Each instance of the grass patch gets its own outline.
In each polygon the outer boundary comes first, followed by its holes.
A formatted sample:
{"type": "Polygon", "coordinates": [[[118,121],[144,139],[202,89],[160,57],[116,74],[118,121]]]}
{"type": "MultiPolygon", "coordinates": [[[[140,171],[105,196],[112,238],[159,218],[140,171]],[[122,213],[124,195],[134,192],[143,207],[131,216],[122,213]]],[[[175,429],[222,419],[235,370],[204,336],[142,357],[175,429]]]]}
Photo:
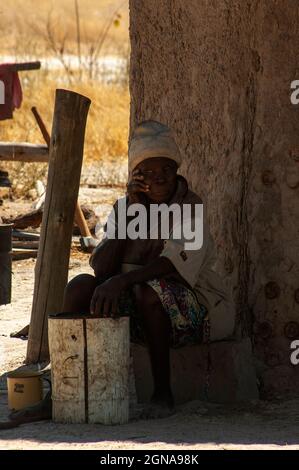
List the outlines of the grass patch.
{"type": "MultiPolygon", "coordinates": [[[[128,128],[129,122],[129,88],[118,85],[104,85],[98,82],[87,82],[72,85],[71,89],[90,98],[92,102],[89,113],[86,131],[84,151],[84,163],[92,162],[111,161],[111,163],[117,159],[127,159],[128,128]]],[[[44,142],[31,110],[31,106],[36,106],[48,129],[51,130],[55,97],[55,89],[60,87],[49,74],[43,78],[43,73],[38,71],[30,74],[26,75],[22,74],[24,100],[21,108],[15,111],[13,120],[0,121],[0,140],[5,141],[40,143],[44,142]]],[[[13,187],[14,195],[19,196],[25,195],[28,190],[33,188],[36,179],[44,180],[47,172],[47,165],[41,164],[31,164],[4,162],[1,165],[1,169],[9,171],[11,178],[14,182],[13,187]]]]}
{"type": "MultiPolygon", "coordinates": [[[[112,54],[128,60],[129,46],[128,21],[128,1],[102,0],[77,0],[79,16],[75,13],[75,0],[5,0],[0,8],[1,54],[13,57],[17,61],[46,59],[56,58],[60,63],[60,68],[56,70],[46,68],[42,62],[42,69],[38,71],[24,72],[20,73],[23,91],[23,101],[21,109],[15,111],[13,120],[0,121],[0,141],[44,143],[40,132],[31,111],[31,106],[36,106],[48,129],[51,130],[56,88],[67,88],[89,97],[92,102],[89,113],[87,124],[84,151],[84,163],[93,162],[113,162],[127,158],[127,148],[130,100],[128,86],[128,70],[125,75],[114,78],[113,83],[105,85],[101,78],[98,66],[92,68],[87,65],[91,59],[96,63],[101,56],[112,54]],[[63,68],[63,61],[72,56],[78,57],[82,56],[82,66],[79,70],[63,68]],[[78,49],[78,17],[80,33],[80,46],[78,49]]],[[[8,171],[13,182],[13,196],[19,197],[27,194],[28,190],[33,188],[37,179],[46,180],[47,165],[2,162],[0,168],[8,171]]]]}

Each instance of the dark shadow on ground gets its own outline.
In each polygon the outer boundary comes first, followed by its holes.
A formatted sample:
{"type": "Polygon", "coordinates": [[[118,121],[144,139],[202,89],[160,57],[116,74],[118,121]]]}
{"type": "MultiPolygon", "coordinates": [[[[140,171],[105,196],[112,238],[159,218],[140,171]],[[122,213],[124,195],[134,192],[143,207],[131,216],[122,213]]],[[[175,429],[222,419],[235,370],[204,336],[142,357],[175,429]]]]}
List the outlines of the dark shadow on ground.
{"type": "MultiPolygon", "coordinates": [[[[194,402],[181,406],[175,415],[165,419],[155,420],[136,420],[122,426],[84,425],[72,425],[56,424],[49,421],[27,424],[11,430],[0,431],[0,445],[5,445],[5,441],[13,440],[17,447],[21,439],[26,442],[22,444],[24,449],[28,440],[28,447],[32,448],[32,441],[36,441],[36,447],[43,444],[53,445],[66,444],[75,444],[79,449],[82,445],[88,448],[101,448],[100,443],[106,440],[105,446],[109,449],[109,441],[112,445],[118,441],[126,441],[126,447],[152,443],[160,442],[171,445],[227,444],[246,445],[299,445],[299,434],[298,430],[299,418],[299,399],[282,402],[264,402],[260,401],[254,404],[233,406],[207,404],[200,402],[194,402]]],[[[1,421],[5,420],[7,415],[7,407],[2,393],[1,398],[1,421]]]]}

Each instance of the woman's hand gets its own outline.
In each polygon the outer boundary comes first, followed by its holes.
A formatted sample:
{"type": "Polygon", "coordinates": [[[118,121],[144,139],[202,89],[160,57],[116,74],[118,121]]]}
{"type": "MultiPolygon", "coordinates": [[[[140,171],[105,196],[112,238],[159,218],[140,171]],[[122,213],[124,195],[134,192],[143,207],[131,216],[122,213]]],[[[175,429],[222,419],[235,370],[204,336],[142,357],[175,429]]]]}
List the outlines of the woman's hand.
{"type": "Polygon", "coordinates": [[[120,295],[121,291],[126,287],[125,279],[123,275],[117,275],[110,278],[95,288],[93,295],[90,306],[90,310],[91,314],[97,317],[113,317],[117,316],[118,302],[120,295]]]}
{"type": "Polygon", "coordinates": [[[133,170],[131,178],[127,185],[127,194],[129,197],[129,202],[130,204],[143,202],[142,201],[141,193],[145,193],[149,191],[149,185],[144,182],[144,177],[139,169],[134,169],[136,170],[133,170]]]}

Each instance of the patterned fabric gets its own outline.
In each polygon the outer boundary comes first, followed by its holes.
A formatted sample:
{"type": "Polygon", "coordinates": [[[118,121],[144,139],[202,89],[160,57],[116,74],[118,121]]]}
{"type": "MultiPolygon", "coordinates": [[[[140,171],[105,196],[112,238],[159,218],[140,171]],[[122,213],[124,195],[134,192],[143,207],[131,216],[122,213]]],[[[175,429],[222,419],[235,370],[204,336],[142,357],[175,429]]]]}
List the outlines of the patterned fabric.
{"type": "MultiPolygon", "coordinates": [[[[154,279],[146,282],[155,290],[163,306],[166,313],[170,317],[172,331],[171,338],[171,347],[176,348],[188,344],[201,343],[203,335],[203,325],[204,321],[207,317],[208,312],[205,306],[199,303],[193,291],[184,286],[173,281],[169,281],[164,279],[154,279]]],[[[130,316],[131,341],[144,344],[146,341],[142,320],[138,314],[136,306],[134,294],[132,289],[128,289],[122,293],[119,303],[119,315],[124,316],[130,316]]]]}

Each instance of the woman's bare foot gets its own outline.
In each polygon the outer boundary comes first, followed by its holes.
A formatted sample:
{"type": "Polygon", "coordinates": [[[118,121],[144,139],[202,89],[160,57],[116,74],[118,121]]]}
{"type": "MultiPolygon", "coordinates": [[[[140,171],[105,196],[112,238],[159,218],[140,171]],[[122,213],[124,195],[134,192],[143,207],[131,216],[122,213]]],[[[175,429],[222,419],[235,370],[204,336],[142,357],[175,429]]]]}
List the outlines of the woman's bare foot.
{"type": "Polygon", "coordinates": [[[170,388],[168,387],[166,388],[160,389],[156,388],[151,398],[151,403],[153,404],[157,404],[168,407],[169,409],[174,408],[174,400],[173,395],[170,388]]]}
{"type": "Polygon", "coordinates": [[[140,417],[144,419],[156,419],[169,417],[175,413],[174,402],[173,396],[170,390],[166,391],[155,391],[152,396],[150,404],[146,405],[142,412],[140,417]]]}

